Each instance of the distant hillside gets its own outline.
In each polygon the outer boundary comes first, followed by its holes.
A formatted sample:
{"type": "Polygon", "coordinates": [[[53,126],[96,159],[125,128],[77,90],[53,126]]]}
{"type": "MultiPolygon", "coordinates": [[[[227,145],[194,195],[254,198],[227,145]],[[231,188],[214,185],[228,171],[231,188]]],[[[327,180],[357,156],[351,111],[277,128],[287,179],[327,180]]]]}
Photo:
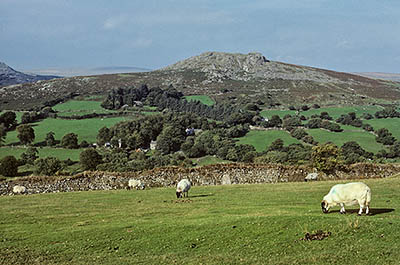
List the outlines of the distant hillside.
{"type": "Polygon", "coordinates": [[[355,73],[355,74],[370,78],[380,79],[387,80],[395,81],[400,82],[400,74],[398,73],[390,73],[372,72],[358,72],[360,73],[355,73]]]}
{"type": "Polygon", "coordinates": [[[152,70],[150,69],[137,67],[121,66],[110,66],[112,67],[107,67],[85,68],[58,68],[40,69],[26,70],[25,72],[37,74],[42,75],[55,75],[67,77],[80,76],[102,75],[103,74],[127,73],[142,72],[147,72],[152,70]]]}
{"type": "Polygon", "coordinates": [[[55,76],[33,75],[23,73],[15,70],[4,63],[0,61],[0,87],[5,86],[34,82],[41,80],[51,80],[49,79],[59,78],[59,76],[55,76]]]}
{"type": "Polygon", "coordinates": [[[317,103],[322,106],[373,104],[390,103],[400,99],[400,83],[368,78],[358,75],[272,61],[259,53],[239,54],[216,52],[207,52],[155,71],[147,72],[72,77],[31,84],[26,84],[3,88],[0,94],[0,108],[19,109],[28,109],[45,105],[51,105],[61,100],[78,94],[83,95],[106,95],[112,88],[138,86],[146,83],[149,87],[158,86],[164,89],[171,85],[186,95],[207,95],[217,102],[223,102],[231,104],[246,104],[251,102],[256,103],[262,108],[273,108],[280,106],[311,104],[317,103]]]}

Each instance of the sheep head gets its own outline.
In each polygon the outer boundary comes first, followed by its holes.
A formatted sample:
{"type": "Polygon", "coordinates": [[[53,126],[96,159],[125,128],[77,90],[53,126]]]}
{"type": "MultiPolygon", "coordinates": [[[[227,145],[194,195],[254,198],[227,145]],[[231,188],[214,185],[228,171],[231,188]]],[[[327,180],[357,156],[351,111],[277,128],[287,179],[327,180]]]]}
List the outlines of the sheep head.
{"type": "Polygon", "coordinates": [[[322,212],[324,213],[328,213],[330,206],[326,200],[323,200],[321,203],[322,212]]]}

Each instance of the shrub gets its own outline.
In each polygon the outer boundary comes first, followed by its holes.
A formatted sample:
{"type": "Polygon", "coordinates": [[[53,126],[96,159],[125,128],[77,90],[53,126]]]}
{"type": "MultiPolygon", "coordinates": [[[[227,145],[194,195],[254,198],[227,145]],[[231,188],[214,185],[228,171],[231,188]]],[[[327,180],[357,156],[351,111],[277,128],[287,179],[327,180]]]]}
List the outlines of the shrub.
{"type": "Polygon", "coordinates": [[[65,135],[64,135],[61,141],[61,145],[65,148],[72,149],[74,149],[78,148],[78,135],[74,133],[69,133],[65,135]]]}
{"type": "Polygon", "coordinates": [[[21,143],[25,145],[31,143],[35,138],[35,134],[33,128],[29,125],[25,125],[25,124],[17,127],[18,136],[17,134],[17,136],[21,143]]]}
{"type": "Polygon", "coordinates": [[[57,158],[53,157],[47,157],[45,158],[40,158],[36,160],[34,164],[36,168],[34,173],[41,175],[45,175],[49,176],[55,174],[63,168],[62,165],[61,161],[57,158]]]}
{"type": "Polygon", "coordinates": [[[98,165],[102,163],[102,157],[95,149],[91,148],[85,150],[80,153],[80,163],[83,169],[88,170],[95,170],[97,166],[98,165]]]}
{"type": "Polygon", "coordinates": [[[330,173],[331,172],[339,166],[341,165],[342,161],[340,156],[340,152],[339,148],[335,145],[331,143],[326,143],[328,144],[324,144],[313,147],[312,152],[312,156],[311,154],[313,166],[319,170],[326,173],[330,173]]]}
{"type": "Polygon", "coordinates": [[[385,145],[390,145],[394,144],[396,140],[393,136],[389,131],[389,130],[385,128],[381,128],[376,132],[377,136],[376,137],[376,141],[385,145]]]}
{"type": "Polygon", "coordinates": [[[6,177],[13,177],[17,175],[18,173],[18,163],[17,159],[13,156],[5,156],[4,158],[0,160],[0,174],[6,177]]]}

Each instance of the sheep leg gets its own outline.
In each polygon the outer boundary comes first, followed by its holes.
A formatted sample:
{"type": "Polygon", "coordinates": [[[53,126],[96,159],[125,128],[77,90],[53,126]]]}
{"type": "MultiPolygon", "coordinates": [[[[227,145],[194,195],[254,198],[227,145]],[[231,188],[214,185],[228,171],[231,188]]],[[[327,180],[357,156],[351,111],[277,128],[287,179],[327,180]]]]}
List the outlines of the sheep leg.
{"type": "Polygon", "coordinates": [[[346,212],[344,206],[344,204],[342,203],[340,203],[340,208],[341,206],[340,212],[341,214],[345,214],[346,212]]]}
{"type": "Polygon", "coordinates": [[[363,205],[360,205],[360,209],[358,213],[359,216],[361,216],[363,211],[363,207],[364,209],[363,205]]]}
{"type": "Polygon", "coordinates": [[[369,213],[369,206],[367,204],[366,209],[366,215],[370,214],[369,213]]]}

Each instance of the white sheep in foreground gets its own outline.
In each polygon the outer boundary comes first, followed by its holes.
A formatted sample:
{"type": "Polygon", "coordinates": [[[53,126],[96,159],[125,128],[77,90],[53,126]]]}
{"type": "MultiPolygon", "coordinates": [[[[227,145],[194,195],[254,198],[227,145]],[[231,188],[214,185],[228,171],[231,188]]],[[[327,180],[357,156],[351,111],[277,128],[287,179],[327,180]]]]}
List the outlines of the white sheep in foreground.
{"type": "Polygon", "coordinates": [[[26,192],[26,187],[25,187],[21,185],[17,185],[13,187],[13,193],[16,194],[22,194],[26,192]]]}
{"type": "Polygon", "coordinates": [[[188,192],[191,187],[191,184],[189,180],[187,179],[182,179],[182,180],[178,182],[177,186],[176,193],[177,198],[181,198],[183,195],[183,197],[188,197],[188,192]],[[185,195],[186,192],[186,196],[185,195]]]}
{"type": "Polygon", "coordinates": [[[143,184],[140,180],[133,179],[129,179],[128,184],[128,189],[131,189],[144,190],[145,188],[144,182],[143,184]]]}
{"type": "Polygon", "coordinates": [[[335,185],[332,187],[327,195],[325,195],[321,203],[322,211],[326,214],[330,208],[339,204],[341,208],[339,213],[344,214],[345,212],[344,205],[352,205],[359,204],[360,208],[358,215],[362,214],[364,208],[366,208],[366,214],[369,214],[369,207],[371,199],[371,191],[369,187],[365,184],[361,182],[353,182],[355,183],[339,184],[335,185]]]}

